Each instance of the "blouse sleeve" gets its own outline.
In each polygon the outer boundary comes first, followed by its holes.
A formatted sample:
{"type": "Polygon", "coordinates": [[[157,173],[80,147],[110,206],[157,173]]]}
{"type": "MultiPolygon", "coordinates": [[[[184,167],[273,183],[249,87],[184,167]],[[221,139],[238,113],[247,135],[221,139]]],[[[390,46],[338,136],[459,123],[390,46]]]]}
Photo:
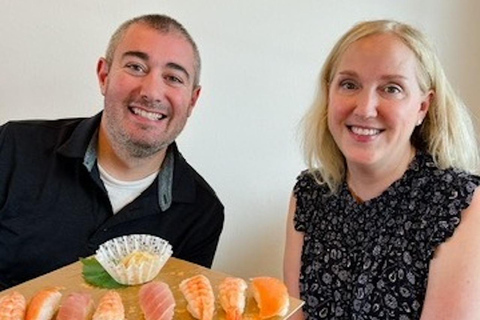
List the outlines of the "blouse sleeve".
{"type": "Polygon", "coordinates": [[[445,175],[442,183],[435,186],[433,199],[434,207],[440,208],[431,217],[433,221],[430,224],[433,228],[430,240],[430,246],[432,250],[430,253],[431,257],[435,249],[453,235],[461,220],[461,214],[471,203],[475,189],[480,185],[480,177],[463,173],[458,174],[452,172],[445,175]],[[437,201],[439,199],[443,199],[444,203],[437,201]]]}
{"type": "Polygon", "coordinates": [[[294,215],[294,226],[296,230],[301,232],[305,232],[308,224],[312,217],[312,213],[314,205],[312,202],[313,195],[315,187],[317,184],[311,174],[304,170],[298,177],[293,192],[296,199],[296,211],[294,215]]]}

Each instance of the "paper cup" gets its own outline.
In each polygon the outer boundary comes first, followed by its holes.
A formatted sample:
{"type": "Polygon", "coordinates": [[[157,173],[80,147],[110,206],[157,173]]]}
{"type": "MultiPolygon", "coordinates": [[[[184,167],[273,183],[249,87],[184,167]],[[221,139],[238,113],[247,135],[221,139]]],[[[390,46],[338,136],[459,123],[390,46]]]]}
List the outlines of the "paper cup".
{"type": "Polygon", "coordinates": [[[135,285],[144,283],[150,281],[156,277],[169,258],[172,254],[172,246],[165,240],[156,236],[141,234],[133,234],[112,239],[102,244],[96,252],[95,256],[97,260],[103,267],[118,283],[126,285],[135,285]]]}

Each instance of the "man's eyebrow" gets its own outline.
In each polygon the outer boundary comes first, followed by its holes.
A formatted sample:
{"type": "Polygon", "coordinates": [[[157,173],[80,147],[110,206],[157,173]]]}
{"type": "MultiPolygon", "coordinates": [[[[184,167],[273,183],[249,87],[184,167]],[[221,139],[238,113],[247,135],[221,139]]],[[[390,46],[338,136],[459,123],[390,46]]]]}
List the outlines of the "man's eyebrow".
{"type": "Polygon", "coordinates": [[[124,53],[123,53],[122,57],[124,58],[130,56],[137,57],[143,60],[149,61],[149,55],[147,53],[139,51],[128,51],[124,53]]]}
{"type": "MultiPolygon", "coordinates": [[[[143,60],[148,61],[150,57],[147,53],[140,51],[128,51],[124,53],[123,53],[122,57],[124,58],[130,56],[139,58],[143,60]]],[[[188,71],[181,65],[177,63],[173,62],[170,62],[165,65],[169,68],[180,71],[186,75],[187,79],[190,79],[190,75],[188,71]]]]}
{"type": "Polygon", "coordinates": [[[168,64],[167,62],[167,67],[173,69],[177,70],[185,74],[188,80],[189,78],[190,80],[190,75],[186,69],[182,66],[178,64],[173,62],[169,62],[168,64]]]}

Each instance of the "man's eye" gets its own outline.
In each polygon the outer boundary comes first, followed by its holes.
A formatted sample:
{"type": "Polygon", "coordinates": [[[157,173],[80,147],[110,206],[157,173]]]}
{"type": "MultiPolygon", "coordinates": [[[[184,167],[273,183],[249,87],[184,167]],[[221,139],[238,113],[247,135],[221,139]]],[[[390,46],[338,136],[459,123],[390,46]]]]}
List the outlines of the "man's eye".
{"type": "Polygon", "coordinates": [[[182,84],[183,82],[183,80],[178,77],[174,76],[166,76],[166,79],[171,82],[178,83],[182,84]]]}
{"type": "Polygon", "coordinates": [[[144,68],[141,65],[137,64],[127,64],[126,67],[131,70],[138,73],[143,72],[144,72],[144,68]]]}

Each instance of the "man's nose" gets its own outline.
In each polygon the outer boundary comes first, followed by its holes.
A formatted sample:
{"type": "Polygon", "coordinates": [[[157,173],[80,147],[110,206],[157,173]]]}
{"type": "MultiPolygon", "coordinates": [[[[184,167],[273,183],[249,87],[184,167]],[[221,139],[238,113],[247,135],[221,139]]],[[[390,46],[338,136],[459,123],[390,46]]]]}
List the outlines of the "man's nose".
{"type": "Polygon", "coordinates": [[[159,74],[150,73],[142,78],[141,89],[141,96],[146,98],[151,101],[162,101],[165,88],[165,84],[162,77],[159,74]]]}
{"type": "Polygon", "coordinates": [[[379,102],[379,98],[375,90],[363,89],[358,93],[354,113],[358,116],[365,119],[369,118],[373,118],[377,116],[377,110],[379,102]]]}

